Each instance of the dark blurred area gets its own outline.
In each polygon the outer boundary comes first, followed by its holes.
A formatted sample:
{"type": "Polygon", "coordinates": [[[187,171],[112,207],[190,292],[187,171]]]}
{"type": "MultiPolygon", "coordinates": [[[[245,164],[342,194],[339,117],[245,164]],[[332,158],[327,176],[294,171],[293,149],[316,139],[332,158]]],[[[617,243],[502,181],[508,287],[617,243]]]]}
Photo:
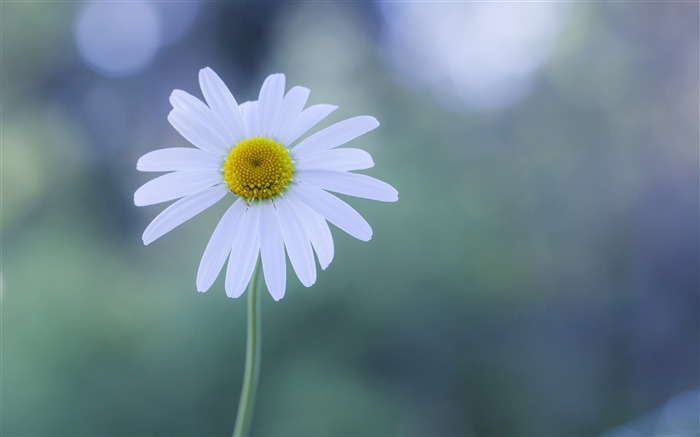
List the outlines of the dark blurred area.
{"type": "Polygon", "coordinates": [[[231,433],[242,379],[245,348],[245,299],[226,299],[222,277],[206,295],[195,292],[195,269],[228,200],[145,248],[140,233],[163,206],[135,208],[132,192],[153,176],[135,172],[137,158],[152,149],[189,146],[166,121],[172,89],[181,89],[201,97],[196,72],[207,65],[219,73],[240,101],[254,99],[266,74],[284,71],[288,84],[310,87],[310,103],[334,103],[341,107],[324,125],[363,113],[378,117],[382,127],[352,144],[370,151],[377,165],[367,173],[393,184],[401,195],[396,205],[349,199],[374,227],[373,241],[363,244],[335,229],[336,259],[308,290],[289,272],[287,296],[279,303],[264,295],[262,372],[252,433],[263,436],[700,436],[699,167],[700,4],[689,2],[564,2],[518,3],[306,2],[1,2],[2,289],[1,434],[7,436],[213,436],[231,433]]]}

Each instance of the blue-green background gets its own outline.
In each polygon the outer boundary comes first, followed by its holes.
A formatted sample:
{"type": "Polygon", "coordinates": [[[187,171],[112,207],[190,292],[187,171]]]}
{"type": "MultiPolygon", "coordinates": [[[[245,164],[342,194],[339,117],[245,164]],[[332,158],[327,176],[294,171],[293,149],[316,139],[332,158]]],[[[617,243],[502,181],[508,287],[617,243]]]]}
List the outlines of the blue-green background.
{"type": "MultiPolygon", "coordinates": [[[[89,62],[80,52],[76,28],[86,2],[0,2],[2,90],[1,436],[209,436],[230,434],[239,396],[245,349],[245,299],[226,299],[221,277],[206,295],[195,292],[195,269],[226,201],[145,248],[140,233],[162,207],[135,208],[132,192],[153,176],[135,171],[137,157],[152,149],[187,145],[166,121],[169,94],[175,87],[200,96],[196,72],[207,65],[219,73],[242,101],[254,98],[267,73],[286,72],[288,84],[311,87],[311,103],[332,103],[341,106],[323,125],[361,114],[376,115],[382,127],[352,143],[371,152],[377,166],[366,172],[397,187],[401,200],[393,204],[347,199],[374,227],[373,241],[364,244],[333,228],[337,255],[312,288],[304,289],[289,269],[287,295],[280,303],[264,294],[262,372],[252,434],[284,436],[589,436],[698,435],[699,310],[698,289],[698,147],[699,7],[697,2],[575,2],[555,4],[558,29],[548,40],[549,48],[526,79],[527,86],[507,104],[482,107],[467,94],[451,93],[448,79],[439,93],[419,76],[441,74],[440,65],[394,52],[386,37],[396,27],[456,61],[466,54],[458,45],[447,50],[397,18],[401,10],[374,2],[149,3],[170,41],[159,45],[149,62],[125,75],[109,74],[89,62]]],[[[487,72],[462,78],[488,103],[503,87],[480,86],[494,77],[487,72]]],[[[511,3],[499,3],[484,28],[518,35],[518,27],[498,30],[511,3]]],[[[468,21],[478,3],[461,3],[443,17],[468,21]]],[[[492,43],[485,60],[509,54],[492,43]]],[[[422,3],[428,21],[442,4],[422,3]]],[[[489,63],[474,62],[467,71],[481,72],[489,63]]],[[[93,40],[111,38],[108,27],[93,40]]]]}

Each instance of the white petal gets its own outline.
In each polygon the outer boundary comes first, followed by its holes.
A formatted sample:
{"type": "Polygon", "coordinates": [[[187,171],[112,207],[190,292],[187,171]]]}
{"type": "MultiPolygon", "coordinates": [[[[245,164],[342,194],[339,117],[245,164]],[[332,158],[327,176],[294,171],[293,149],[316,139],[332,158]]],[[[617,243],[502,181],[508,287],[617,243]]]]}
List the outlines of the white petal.
{"type": "Polygon", "coordinates": [[[260,206],[260,220],[259,224],[260,246],[261,257],[265,281],[268,289],[273,299],[279,300],[285,295],[286,279],[286,263],[285,258],[284,245],[276,210],[271,202],[266,202],[260,206]]]}
{"type": "Polygon", "coordinates": [[[294,192],[304,203],[340,229],[354,237],[363,241],[370,241],[372,234],[372,230],[369,224],[355,210],[342,200],[331,194],[319,188],[309,184],[299,183],[294,185],[294,192]]]}
{"type": "Polygon", "coordinates": [[[197,290],[201,292],[207,291],[216,279],[221,270],[226,259],[231,250],[233,242],[237,232],[241,232],[240,222],[246,207],[245,201],[239,198],[225,213],[217,225],[207,245],[200,262],[198,270],[196,282],[197,290]]]}
{"type": "Polygon", "coordinates": [[[195,216],[211,206],[223,198],[229,191],[225,185],[219,185],[207,189],[199,193],[182,198],[171,205],[154,218],[144,231],[142,239],[144,244],[147,245],[169,232],[181,224],[195,216]]]}
{"type": "Polygon", "coordinates": [[[314,210],[310,208],[303,202],[297,198],[292,189],[285,193],[289,199],[289,203],[296,212],[300,220],[305,226],[307,235],[317,255],[321,268],[325,270],[332,261],[334,254],[334,246],[332,236],[326,220],[314,210]]]}
{"type": "Polygon", "coordinates": [[[296,157],[294,153],[291,155],[299,160],[295,166],[296,171],[314,169],[320,169],[342,171],[350,171],[367,169],[373,167],[374,163],[370,154],[363,150],[354,148],[338,148],[308,155],[302,153],[302,157],[296,157]]]}
{"type": "Polygon", "coordinates": [[[239,297],[245,290],[251,279],[255,265],[258,259],[258,252],[260,247],[258,225],[259,227],[259,212],[261,208],[256,205],[251,205],[246,211],[243,216],[239,226],[240,230],[237,234],[232,246],[226,273],[225,287],[227,296],[234,298],[239,297]]]}
{"type": "Polygon", "coordinates": [[[336,147],[346,143],[376,128],[379,124],[375,117],[367,116],[358,116],[340,122],[330,126],[306,138],[296,145],[293,150],[301,157],[301,153],[309,154],[318,152],[336,147]]]}
{"type": "Polygon", "coordinates": [[[210,108],[205,105],[201,100],[181,90],[174,90],[171,94],[170,101],[174,109],[187,115],[190,119],[195,120],[204,128],[216,136],[226,148],[233,142],[233,138],[223,124],[220,118],[212,112],[210,108]]]}
{"type": "Polygon", "coordinates": [[[284,74],[272,74],[267,77],[262,86],[260,91],[258,100],[259,104],[258,116],[260,125],[260,135],[268,137],[272,135],[275,126],[277,122],[284,95],[285,82],[285,78],[284,74]]]}
{"type": "Polygon", "coordinates": [[[293,127],[285,137],[280,139],[283,145],[290,145],[314,126],[321,121],[338,108],[336,105],[318,104],[306,108],[298,117],[293,127]]]}
{"type": "Polygon", "coordinates": [[[306,170],[297,172],[295,177],[299,180],[317,186],[322,189],[347,195],[374,200],[388,202],[394,202],[398,200],[398,191],[390,185],[382,181],[366,175],[328,170],[306,170]]]}
{"type": "Polygon", "coordinates": [[[136,190],[134,197],[134,202],[136,206],[145,206],[164,202],[176,199],[202,191],[222,181],[222,175],[216,171],[179,171],[166,174],[158,177],[146,183],[136,190]]]}
{"type": "Polygon", "coordinates": [[[315,283],[316,279],[316,268],[312,248],[304,226],[297,216],[295,210],[289,205],[289,201],[282,196],[275,201],[284,243],[291,263],[297,276],[304,286],[309,287],[315,283]]]}
{"type": "Polygon", "coordinates": [[[222,123],[229,133],[232,142],[237,142],[244,138],[245,134],[245,126],[237,103],[234,97],[228,88],[218,75],[211,68],[207,67],[200,70],[199,77],[200,86],[207,102],[212,111],[221,119],[222,123]]]}
{"type": "Polygon", "coordinates": [[[178,109],[172,109],[168,116],[168,120],[171,124],[184,138],[197,147],[210,153],[218,157],[223,157],[227,154],[228,147],[227,143],[209,130],[200,120],[185,113],[178,109]]]}
{"type": "Polygon", "coordinates": [[[278,123],[273,127],[272,136],[280,141],[284,145],[290,145],[285,142],[286,137],[290,134],[297,119],[301,113],[310,93],[309,89],[295,85],[285,96],[281,106],[278,123]]]}
{"type": "Polygon", "coordinates": [[[245,127],[246,131],[246,137],[260,136],[259,130],[257,114],[258,106],[259,106],[257,101],[247,101],[240,105],[241,113],[244,120],[245,127]]]}
{"type": "Polygon", "coordinates": [[[188,170],[219,170],[222,166],[222,160],[207,152],[200,149],[190,148],[169,148],[152,151],[144,155],[138,160],[136,168],[140,171],[149,172],[177,171],[188,170]]]}

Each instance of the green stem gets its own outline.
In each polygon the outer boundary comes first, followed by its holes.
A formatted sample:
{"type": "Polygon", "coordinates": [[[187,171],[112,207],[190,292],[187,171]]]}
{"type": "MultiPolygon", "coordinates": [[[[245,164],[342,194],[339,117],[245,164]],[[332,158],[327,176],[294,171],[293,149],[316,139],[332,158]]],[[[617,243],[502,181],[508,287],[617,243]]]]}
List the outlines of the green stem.
{"type": "Polygon", "coordinates": [[[233,433],[233,437],[242,437],[248,434],[252,420],[255,397],[259,375],[261,342],[260,302],[258,286],[259,276],[259,271],[262,264],[258,261],[255,268],[247,290],[248,298],[247,343],[244,376],[236,421],[233,433]]]}

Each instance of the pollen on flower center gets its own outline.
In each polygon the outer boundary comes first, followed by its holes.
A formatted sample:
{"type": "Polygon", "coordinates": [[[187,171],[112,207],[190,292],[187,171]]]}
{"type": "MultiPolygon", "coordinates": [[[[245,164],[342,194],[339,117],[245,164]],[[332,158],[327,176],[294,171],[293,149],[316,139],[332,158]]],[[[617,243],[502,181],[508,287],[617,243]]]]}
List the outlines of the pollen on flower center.
{"type": "Polygon", "coordinates": [[[292,160],[287,149],[277,142],[269,138],[263,137],[251,137],[238,142],[229,153],[224,164],[224,179],[231,191],[237,195],[249,200],[256,199],[265,199],[273,197],[283,192],[291,180],[293,169],[292,160]]]}

